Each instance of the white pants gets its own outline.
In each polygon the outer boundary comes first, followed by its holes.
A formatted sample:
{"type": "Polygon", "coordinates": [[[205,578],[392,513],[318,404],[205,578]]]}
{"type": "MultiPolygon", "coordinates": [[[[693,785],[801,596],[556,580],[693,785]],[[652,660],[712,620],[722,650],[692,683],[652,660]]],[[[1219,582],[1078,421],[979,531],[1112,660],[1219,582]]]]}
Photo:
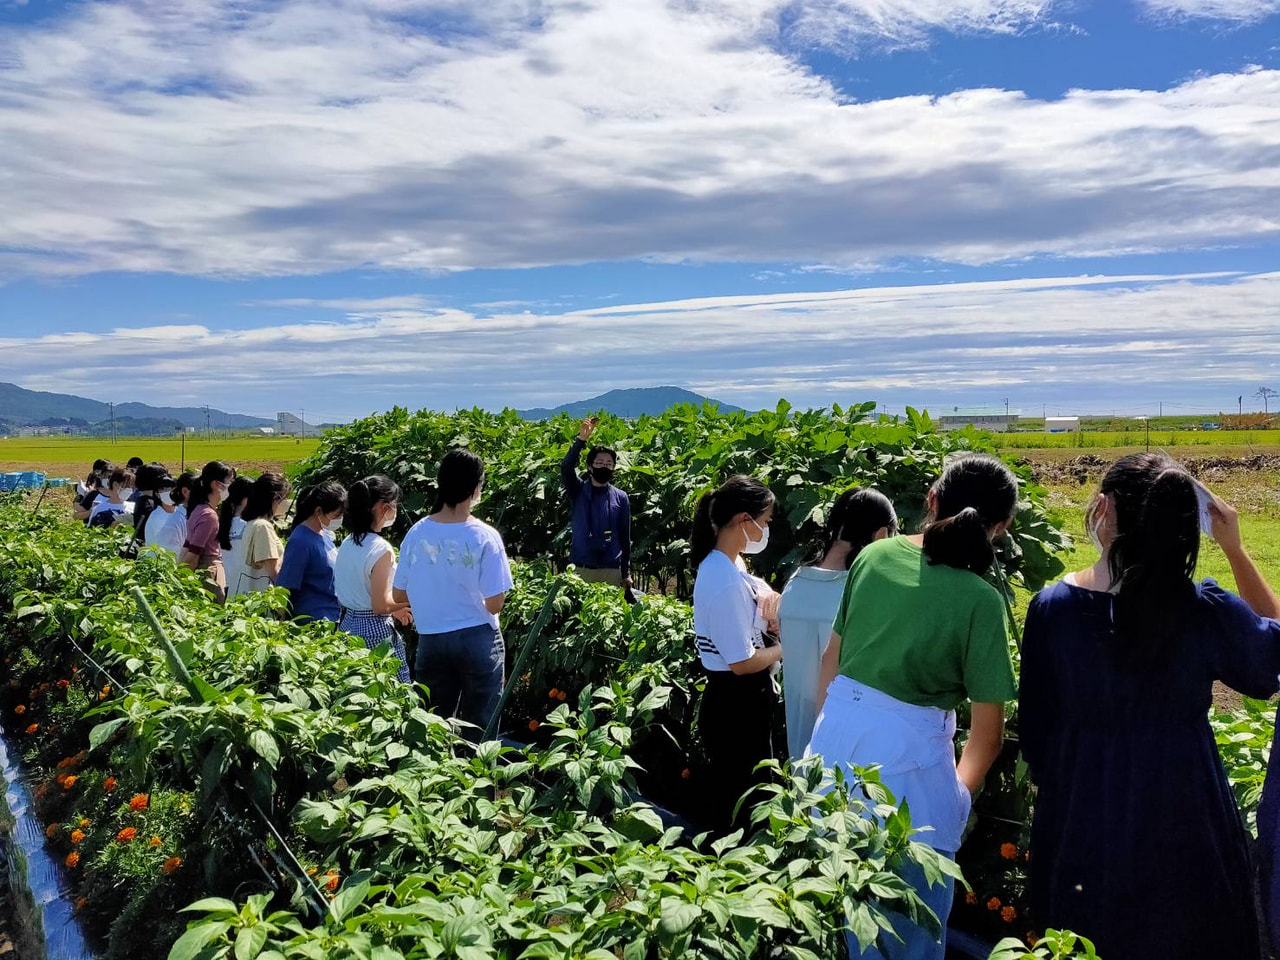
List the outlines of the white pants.
{"type": "Polygon", "coordinates": [[[820,755],[828,766],[843,766],[847,775],[853,776],[853,767],[879,766],[879,778],[899,802],[908,802],[914,827],[928,830],[919,836],[920,841],[952,856],[958,849],[970,811],[972,797],[958,776],[954,752],[955,712],[905,703],[845,676],[838,676],[832,683],[804,756],[820,755]]]}

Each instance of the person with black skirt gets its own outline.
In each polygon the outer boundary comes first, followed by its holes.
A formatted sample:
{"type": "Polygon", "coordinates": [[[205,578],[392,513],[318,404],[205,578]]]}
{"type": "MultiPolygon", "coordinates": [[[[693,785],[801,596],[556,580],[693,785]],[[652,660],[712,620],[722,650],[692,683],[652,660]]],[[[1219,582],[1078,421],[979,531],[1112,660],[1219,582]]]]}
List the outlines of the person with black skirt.
{"type": "Polygon", "coordinates": [[[750,826],[749,800],[735,818],[734,809],[745,792],[761,780],[754,767],[774,755],[772,739],[778,696],[773,677],[782,656],[781,646],[768,644],[765,637],[777,615],[778,595],[761,580],[749,574],[740,556],[760,553],[766,547],[775,499],[766,486],[751,477],[735,476],[699,501],[691,539],[691,553],[696,572],[694,591],[694,624],[700,658],[707,677],[699,714],[699,727],[709,767],[708,826],[721,833],[750,826]]]}

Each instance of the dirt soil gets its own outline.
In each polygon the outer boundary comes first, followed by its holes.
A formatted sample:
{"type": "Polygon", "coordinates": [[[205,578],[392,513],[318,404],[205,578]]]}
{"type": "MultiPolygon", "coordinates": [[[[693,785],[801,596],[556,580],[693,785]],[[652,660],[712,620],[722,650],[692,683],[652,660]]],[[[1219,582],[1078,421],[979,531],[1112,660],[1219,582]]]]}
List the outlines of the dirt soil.
{"type": "MultiPolygon", "coordinates": [[[[1199,457],[1189,456],[1176,449],[1172,456],[1184,465],[1192,475],[1207,480],[1218,480],[1236,474],[1280,473],[1280,454],[1263,454],[1244,457],[1199,457]]],[[[1020,458],[1032,467],[1039,482],[1048,484],[1073,482],[1081,484],[1097,480],[1114,460],[1094,454],[1085,454],[1065,460],[1045,460],[1033,455],[1020,458]]]]}

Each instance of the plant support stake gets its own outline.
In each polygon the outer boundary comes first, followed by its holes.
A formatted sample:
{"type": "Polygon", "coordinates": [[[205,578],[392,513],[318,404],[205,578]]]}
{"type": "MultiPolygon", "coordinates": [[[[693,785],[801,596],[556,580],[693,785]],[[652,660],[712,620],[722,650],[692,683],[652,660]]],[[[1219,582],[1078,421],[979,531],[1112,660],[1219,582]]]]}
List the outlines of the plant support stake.
{"type": "Polygon", "coordinates": [[[195,683],[192,676],[175,647],[166,635],[154,612],[147,601],[140,587],[134,585],[129,589],[165,653],[171,669],[197,702],[204,702],[205,698],[195,683]]]}
{"type": "Polygon", "coordinates": [[[561,583],[553,581],[538,617],[515,661],[509,678],[503,689],[498,703],[493,714],[485,727],[483,739],[487,741],[493,739],[515,680],[522,675],[524,666],[536,645],[540,635],[551,615],[554,602],[561,588],[561,583]]]}

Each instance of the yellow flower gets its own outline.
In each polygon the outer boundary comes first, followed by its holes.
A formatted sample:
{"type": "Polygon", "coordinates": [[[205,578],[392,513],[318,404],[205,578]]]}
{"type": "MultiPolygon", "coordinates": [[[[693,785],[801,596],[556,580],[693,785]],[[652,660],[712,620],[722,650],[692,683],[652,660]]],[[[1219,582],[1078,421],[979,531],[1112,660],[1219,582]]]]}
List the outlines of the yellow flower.
{"type": "Polygon", "coordinates": [[[153,849],[162,845],[162,839],[158,836],[152,836],[149,842],[149,846],[153,849]]]}

